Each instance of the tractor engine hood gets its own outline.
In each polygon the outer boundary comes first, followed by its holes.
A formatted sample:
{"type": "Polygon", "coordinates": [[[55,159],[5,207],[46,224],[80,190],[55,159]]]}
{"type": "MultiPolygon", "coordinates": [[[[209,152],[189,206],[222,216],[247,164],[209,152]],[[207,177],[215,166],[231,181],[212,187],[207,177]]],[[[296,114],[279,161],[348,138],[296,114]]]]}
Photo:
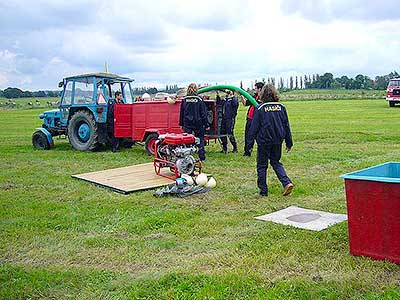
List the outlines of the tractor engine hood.
{"type": "Polygon", "coordinates": [[[40,120],[41,119],[50,118],[59,118],[60,116],[60,110],[58,109],[53,109],[55,110],[46,111],[43,113],[39,115],[40,120]]]}

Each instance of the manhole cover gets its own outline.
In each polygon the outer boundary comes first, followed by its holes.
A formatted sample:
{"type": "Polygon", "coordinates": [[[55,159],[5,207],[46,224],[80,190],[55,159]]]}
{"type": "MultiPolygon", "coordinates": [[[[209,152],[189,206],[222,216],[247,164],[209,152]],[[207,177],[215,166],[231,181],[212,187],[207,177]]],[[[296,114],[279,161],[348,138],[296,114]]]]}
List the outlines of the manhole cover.
{"type": "Polygon", "coordinates": [[[298,214],[287,217],[288,220],[295,222],[302,223],[307,223],[318,219],[322,216],[320,214],[314,213],[301,213],[303,214],[298,214]]]}

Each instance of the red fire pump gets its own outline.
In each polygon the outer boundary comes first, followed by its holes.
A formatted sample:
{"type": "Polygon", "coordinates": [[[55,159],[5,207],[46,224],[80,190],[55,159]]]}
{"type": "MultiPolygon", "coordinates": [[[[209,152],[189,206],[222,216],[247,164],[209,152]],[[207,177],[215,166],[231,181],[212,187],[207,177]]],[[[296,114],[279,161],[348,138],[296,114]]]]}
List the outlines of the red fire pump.
{"type": "Polygon", "coordinates": [[[175,134],[171,134],[159,135],[158,139],[155,144],[155,150],[154,166],[156,174],[174,180],[182,175],[182,174],[193,175],[195,171],[201,172],[202,166],[201,161],[192,156],[198,152],[199,139],[194,136],[195,135],[185,133],[179,134],[175,134]],[[161,168],[169,168],[174,175],[168,175],[161,172],[161,168]]]}

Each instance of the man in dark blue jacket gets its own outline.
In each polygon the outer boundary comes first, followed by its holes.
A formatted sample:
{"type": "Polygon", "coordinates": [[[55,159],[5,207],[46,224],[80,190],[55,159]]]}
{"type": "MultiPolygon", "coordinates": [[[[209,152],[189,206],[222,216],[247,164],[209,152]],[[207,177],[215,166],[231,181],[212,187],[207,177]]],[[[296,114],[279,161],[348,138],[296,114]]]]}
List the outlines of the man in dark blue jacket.
{"type": "Polygon", "coordinates": [[[268,196],[268,189],[266,179],[267,170],[269,161],[277,176],[284,188],[283,195],[289,195],[292,191],[294,186],[287,175],[283,165],[280,161],[281,157],[283,140],[285,142],[288,153],[293,146],[293,142],[286,109],[279,101],[276,88],[273,85],[269,84],[263,87],[260,94],[260,98],[263,103],[256,108],[250,129],[248,144],[253,143],[255,138],[258,146],[257,163],[257,170],[258,178],[257,183],[260,190],[260,195],[264,196],[268,196]]]}
{"type": "Polygon", "coordinates": [[[114,105],[116,104],[120,104],[124,103],[123,100],[122,93],[116,90],[115,95],[115,101],[113,98],[108,104],[108,111],[107,120],[108,124],[109,134],[111,138],[112,152],[115,152],[119,150],[121,142],[122,139],[114,137],[114,105]]]}
{"type": "MultiPolygon", "coordinates": [[[[228,135],[230,141],[233,147],[233,153],[237,153],[237,143],[234,134],[234,127],[238,109],[239,105],[238,98],[233,95],[235,94],[231,91],[228,91],[227,96],[223,101],[222,106],[222,114],[221,135],[228,135]]],[[[221,137],[222,145],[222,152],[226,154],[228,152],[227,145],[227,136],[221,137]]]]}
{"type": "Polygon", "coordinates": [[[200,139],[199,152],[199,159],[204,162],[205,158],[205,131],[208,126],[207,113],[207,109],[205,104],[202,98],[198,96],[198,89],[196,83],[191,83],[187,89],[187,96],[183,98],[181,105],[180,112],[180,120],[179,124],[183,129],[184,132],[193,134],[200,139]]]}

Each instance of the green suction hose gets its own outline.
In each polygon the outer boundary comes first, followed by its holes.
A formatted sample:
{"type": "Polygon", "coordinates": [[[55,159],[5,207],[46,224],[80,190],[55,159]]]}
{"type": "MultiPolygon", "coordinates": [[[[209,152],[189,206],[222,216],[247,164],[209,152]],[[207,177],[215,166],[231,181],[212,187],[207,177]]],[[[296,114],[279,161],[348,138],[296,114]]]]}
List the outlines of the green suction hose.
{"type": "Polygon", "coordinates": [[[259,105],[258,104],[254,98],[248,93],[242,89],[238,87],[229,85],[218,85],[214,86],[211,86],[199,89],[198,93],[201,94],[201,93],[205,93],[210,91],[221,90],[228,90],[235,91],[239,93],[249,101],[253,106],[257,107],[259,105]]]}

